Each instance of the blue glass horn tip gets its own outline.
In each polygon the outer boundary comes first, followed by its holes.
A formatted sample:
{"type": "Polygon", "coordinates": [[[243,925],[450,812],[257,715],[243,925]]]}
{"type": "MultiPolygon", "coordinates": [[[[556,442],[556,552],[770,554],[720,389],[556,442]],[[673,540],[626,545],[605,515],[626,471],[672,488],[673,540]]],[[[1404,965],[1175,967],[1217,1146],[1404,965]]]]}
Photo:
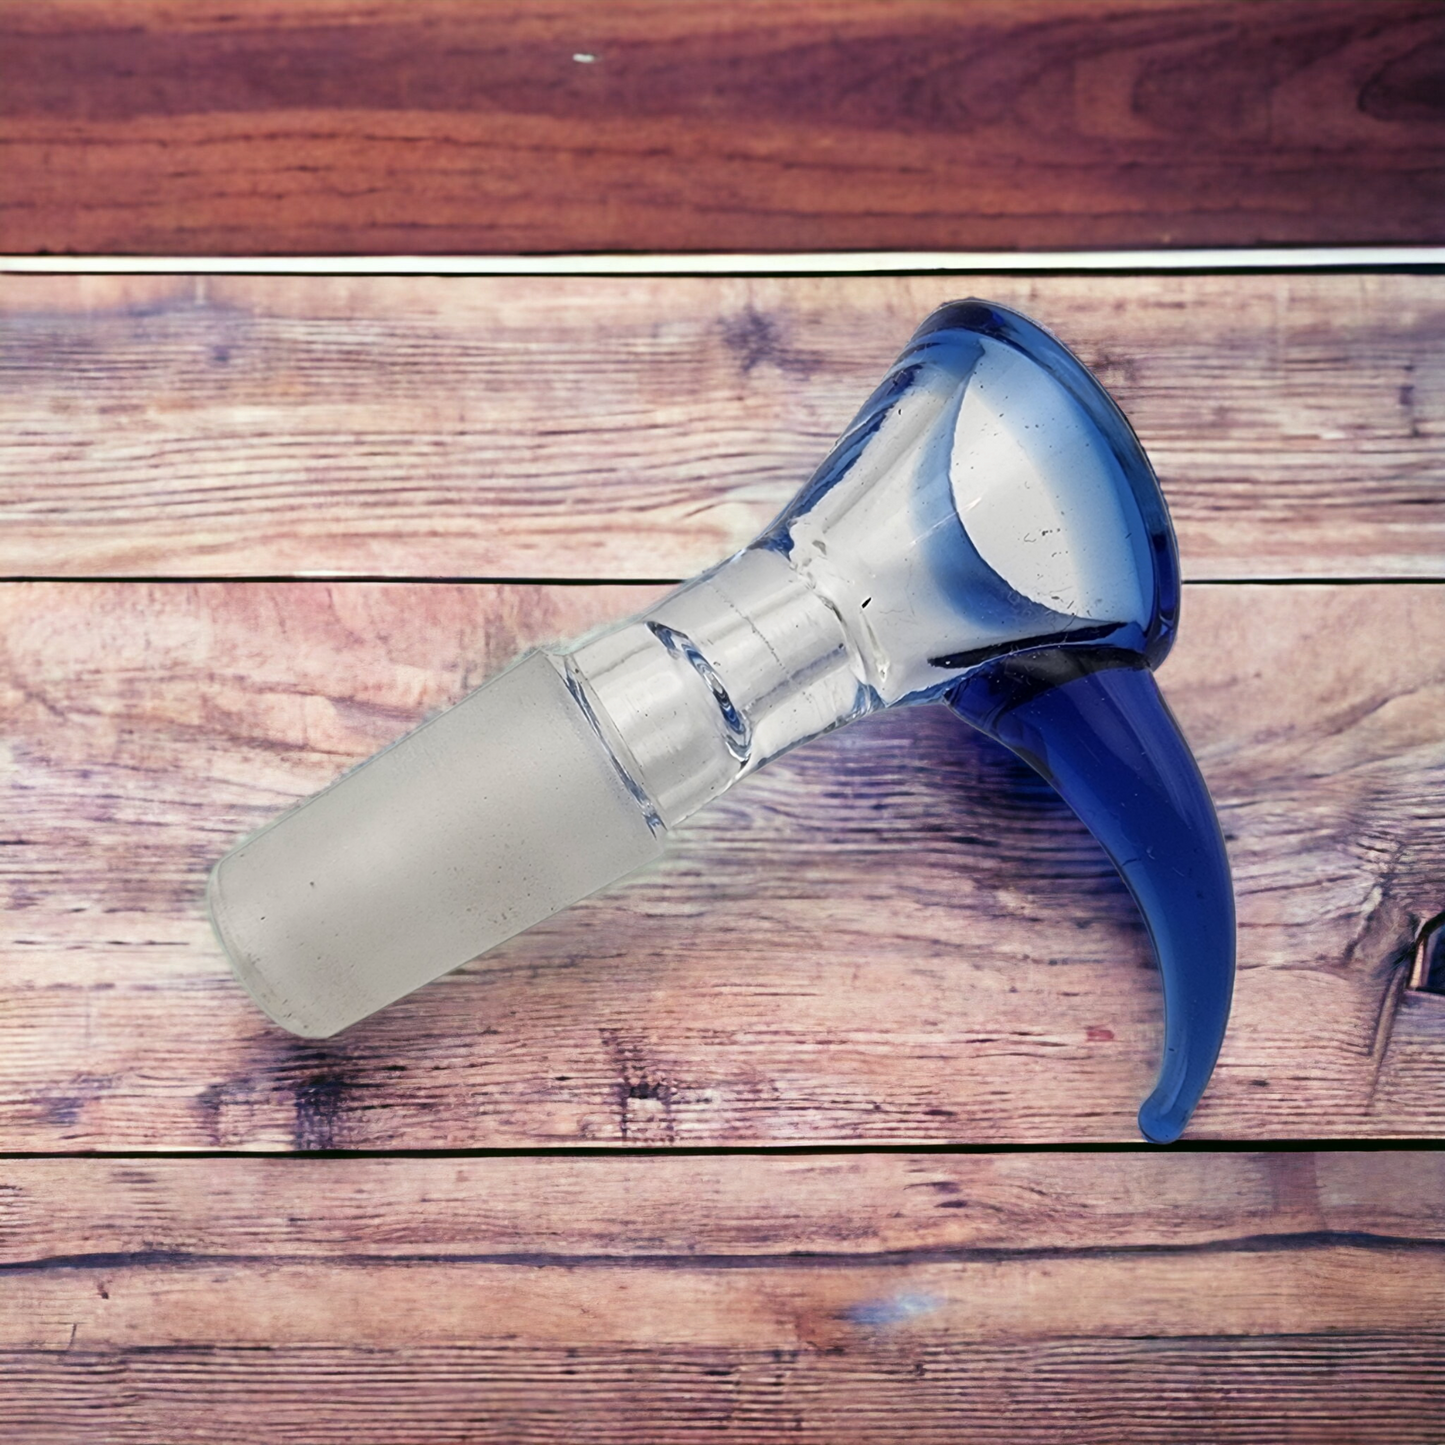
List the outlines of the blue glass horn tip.
{"type": "Polygon", "coordinates": [[[982,657],[946,692],[946,700],[963,719],[1006,745],[1049,781],[1104,847],[1141,909],[1160,969],[1165,1003],[1165,1047],[1157,1086],[1138,1112],[1139,1128],[1154,1143],[1178,1140],[1209,1081],[1228,1022],[1235,966],[1235,913],[1228,861],[1213,805],[1197,764],[1151,674],[1173,641],[1179,601],[1178,553],[1162,493],[1149,462],[1122,412],[1080,361],[1043,329],[1002,307],[967,301],[942,308],[926,321],[912,344],[966,360],[970,346],[1007,347],[1032,378],[1010,393],[1011,419],[1025,414],[1015,399],[1031,389],[1055,397],[1048,418],[1052,446],[1037,453],[1040,483],[1061,497],[1062,545],[1081,561],[1093,556],[1098,577],[1081,594],[1105,609],[1077,612],[1060,628],[982,657]],[[1134,586],[1110,587],[1122,568],[1133,573],[1134,586]]]}
{"type": "Polygon", "coordinates": [[[1205,783],[1151,674],[1139,658],[1122,653],[1057,652],[1007,659],[972,676],[949,699],[958,714],[1013,750],[1052,785],[1098,840],[1126,883],[1143,916],[1160,969],[1165,1003],[1164,1055],[1157,1086],[1139,1112],[1139,1129],[1153,1142],[1170,1143],[1181,1135],[1210,1078],[1227,1025],[1233,987],[1235,922],[1231,878],[1224,844],[1205,783]]]}

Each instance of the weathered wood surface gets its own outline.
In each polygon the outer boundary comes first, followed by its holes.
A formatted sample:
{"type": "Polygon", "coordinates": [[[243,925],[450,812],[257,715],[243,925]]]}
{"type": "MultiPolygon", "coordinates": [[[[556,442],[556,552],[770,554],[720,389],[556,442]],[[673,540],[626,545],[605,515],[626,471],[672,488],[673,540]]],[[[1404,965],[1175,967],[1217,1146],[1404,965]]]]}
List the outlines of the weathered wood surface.
{"type": "Polygon", "coordinates": [[[1165,483],[1190,578],[1441,576],[1445,571],[1445,278],[1437,275],[1036,276],[738,279],[5,277],[0,287],[0,569],[13,576],[288,574],[297,572],[614,580],[688,576],[750,540],[808,477],[922,318],[941,301],[972,292],[1019,307],[1054,329],[1094,367],[1133,420],[1165,483]]]}
{"type": "MultiPolygon", "coordinates": [[[[231,980],[203,918],[205,871],[234,839],[382,745],[534,641],[554,640],[638,608],[658,589],[297,582],[292,583],[14,583],[0,591],[0,731],[10,752],[0,816],[0,1147],[13,1149],[256,1148],[1129,1140],[1159,1051],[1161,997],[1134,906],[1083,828],[1024,767],[935,708],[865,721],[782,759],[676,833],[662,866],[568,912],[329,1042],[302,1042],[269,1025],[231,980]]],[[[1179,643],[1161,676],[1221,810],[1240,904],[1240,972],[1230,1037],[1192,1132],[1195,1138],[1427,1136],[1445,1129],[1445,999],[1403,991],[1414,929],[1445,904],[1445,585],[1191,586],[1179,643]]]]}
{"type": "Polygon", "coordinates": [[[517,1344],[395,1347],[170,1347],[95,1354],[73,1351],[0,1355],[0,1370],[10,1374],[16,1445],[90,1445],[102,1421],[107,1445],[249,1445],[258,1438],[281,1445],[581,1445],[612,1442],[682,1445],[713,1438],[741,1445],[885,1445],[898,1441],[974,1445],[1209,1445],[1438,1445],[1441,1345],[1439,1335],[1294,1334],[1284,1338],[1093,1338],[957,1347],[911,1339],[858,1354],[805,1349],[709,1350],[680,1346],[527,1349],[517,1344]]]}
{"type": "Polygon", "coordinates": [[[740,1440],[1069,1442],[1237,1442],[1241,1445],[1434,1445],[1445,1400],[1445,1155],[1385,1154],[538,1158],[534,1159],[0,1161],[0,1433],[27,1442],[112,1441],[355,1441],[740,1440]]]}
{"type": "Polygon", "coordinates": [[[10,0],[0,27],[0,249],[12,252],[244,254],[1106,247],[1440,240],[1445,203],[1440,56],[1445,20],[1434,0],[1318,0],[1185,4],[1169,0],[979,0],[958,4],[785,0],[686,7],[657,0],[603,7],[578,0],[493,7],[443,0],[387,7],[350,0],[88,0],[10,0]]]}

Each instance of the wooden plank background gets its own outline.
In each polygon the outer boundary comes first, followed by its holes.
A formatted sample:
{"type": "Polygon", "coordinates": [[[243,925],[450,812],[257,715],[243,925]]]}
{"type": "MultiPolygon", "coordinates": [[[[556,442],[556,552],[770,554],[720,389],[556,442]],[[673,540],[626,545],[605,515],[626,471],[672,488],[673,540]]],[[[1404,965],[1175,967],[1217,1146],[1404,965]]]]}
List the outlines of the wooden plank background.
{"type": "Polygon", "coordinates": [[[12,576],[196,576],[316,574],[613,580],[686,578],[751,540],[808,477],[924,315],[942,302],[973,291],[1043,319],[1093,367],[1124,405],[1165,482],[1187,577],[1201,579],[1445,577],[1445,503],[1439,450],[1445,430],[1445,292],[1438,275],[1308,273],[1260,275],[623,278],[9,277],[0,289],[0,571],[12,576]]]}
{"type": "MultiPolygon", "coordinates": [[[[1445,903],[1445,284],[1439,274],[1352,274],[631,278],[0,277],[0,1151],[0,1440],[62,1442],[915,1441],[1115,1445],[1438,1445],[1445,1408],[1445,1155],[1427,1150],[1140,1151],[1132,1120],[1159,1051],[1159,990],[1133,904],[1082,827],[1024,767],[934,708],[868,721],[787,757],[675,835],[668,860],[331,1041],[300,1042],[268,1025],[232,982],[202,917],[204,873],[233,839],[470,688],[521,649],[626,613],[748,540],[792,494],[927,310],[970,290],[1024,308],[1080,351],[1133,417],[1169,491],[1189,581],[1180,643],[1161,675],[1220,806],[1240,899],[1237,1011],[1192,1141],[1427,1140],[1445,1125],[1445,998],[1406,986],[1412,937],[1445,903]]],[[[1433,0],[990,0],[731,4],[16,0],[0,13],[0,252],[257,255],[1067,248],[1439,243],[1445,218],[1445,11],[1433,0]]]]}
{"type": "MultiPolygon", "coordinates": [[[[780,760],[673,835],[664,864],[564,914],[331,1041],[300,1041],[268,1024],[233,980],[204,920],[204,875],[229,844],[480,681],[519,650],[637,610],[658,588],[394,583],[118,583],[14,583],[0,592],[0,690],[10,762],[1,852],[0,1147],[34,1150],[692,1144],[1129,1141],[1161,1047],[1159,986],[1132,902],[1081,824],[1024,767],[935,707],[866,720],[780,760]]],[[[1228,836],[1242,923],[1236,1008],[1219,1068],[1189,1134],[1197,1139],[1425,1136],[1445,1126],[1445,998],[1403,991],[1415,929],[1445,905],[1445,586],[1213,585],[1189,587],[1179,643],[1160,678],[1198,753],[1228,836]]]]}
{"type": "Polygon", "coordinates": [[[341,0],[10,0],[0,23],[0,251],[65,253],[242,254],[1122,247],[1438,241],[1445,208],[1445,105],[1440,66],[1445,17],[1436,0],[1275,0],[1201,4],[1167,0],[835,0],[773,0],[693,6],[650,0],[604,6],[569,0],[486,6],[459,0],[411,0],[404,6],[341,0]]]}
{"type": "Polygon", "coordinates": [[[1331,1154],[1112,1156],[631,1157],[606,1159],[34,1160],[9,1167],[0,1206],[0,1358],[12,1440],[104,1439],[307,1442],[726,1440],[1077,1442],[1226,1442],[1230,1445],[1434,1445],[1445,1401],[1440,1361],[1445,1280],[1445,1155],[1331,1154]]]}
{"type": "Polygon", "coordinates": [[[521,650],[626,614],[749,538],[796,489],[925,311],[955,293],[978,292],[1027,309],[1082,352],[1134,417],[1169,491],[1189,577],[1180,642],[1160,675],[1218,801],[1239,891],[1241,975],[1225,1054],[1189,1136],[1195,1142],[1426,1139],[1445,1128],[1445,998],[1406,987],[1414,933],[1445,906],[1445,494],[1440,442],[1445,289],[1438,274],[660,278],[7,277],[0,284],[0,1075],[0,1440],[411,1442],[731,1439],[1435,1445],[1445,1399],[1445,1154],[1406,1151],[1137,1152],[1133,1114],[1158,1061],[1161,998],[1134,905],[1082,826],[1019,762],[931,707],[864,722],[787,756],[676,833],[662,866],[567,913],[329,1042],[298,1041],[269,1025],[233,982],[203,918],[204,874],[230,842],[475,685],[521,650]],[[1087,1143],[1117,1152],[959,1152],[1087,1143]]]}

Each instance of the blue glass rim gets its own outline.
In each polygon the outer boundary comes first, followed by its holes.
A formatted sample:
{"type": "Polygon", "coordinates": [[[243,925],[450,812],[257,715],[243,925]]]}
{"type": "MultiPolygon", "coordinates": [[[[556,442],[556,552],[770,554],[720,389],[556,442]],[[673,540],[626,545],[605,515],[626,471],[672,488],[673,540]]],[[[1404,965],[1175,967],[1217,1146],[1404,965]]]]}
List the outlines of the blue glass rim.
{"type": "Polygon", "coordinates": [[[1180,605],[1180,566],[1174,530],[1158,478],[1130,422],[1111,395],[1087,367],[1063,342],[1023,315],[995,303],[971,298],[944,304],[927,317],[912,336],[910,348],[944,331],[965,332],[1003,342],[1024,355],[1054,378],[1080,406],[1112,454],[1130,490],[1146,536],[1153,576],[1153,597],[1141,655],[1152,669],[1164,659],[1173,643],[1180,605]]]}

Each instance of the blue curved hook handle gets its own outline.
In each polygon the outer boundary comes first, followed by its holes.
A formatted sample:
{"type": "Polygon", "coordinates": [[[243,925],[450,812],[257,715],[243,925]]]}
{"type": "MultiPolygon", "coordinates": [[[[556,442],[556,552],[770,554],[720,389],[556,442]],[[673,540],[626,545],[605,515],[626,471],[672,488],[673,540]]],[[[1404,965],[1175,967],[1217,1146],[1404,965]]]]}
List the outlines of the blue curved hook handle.
{"type": "Polygon", "coordinates": [[[1005,658],[970,675],[946,699],[962,718],[1009,747],[1052,785],[1091,831],[1118,869],[1143,914],[1162,974],[1165,1010],[1165,1051],[1157,1085],[1138,1113],[1139,1128],[1152,1142],[1171,1143],[1181,1135],[1208,1082],[1224,1037],[1232,996],[1235,956],[1235,916],[1230,871],[1214,807],[1194,759],[1142,656],[1126,650],[1074,651],[1060,649],[1005,658]]]}

